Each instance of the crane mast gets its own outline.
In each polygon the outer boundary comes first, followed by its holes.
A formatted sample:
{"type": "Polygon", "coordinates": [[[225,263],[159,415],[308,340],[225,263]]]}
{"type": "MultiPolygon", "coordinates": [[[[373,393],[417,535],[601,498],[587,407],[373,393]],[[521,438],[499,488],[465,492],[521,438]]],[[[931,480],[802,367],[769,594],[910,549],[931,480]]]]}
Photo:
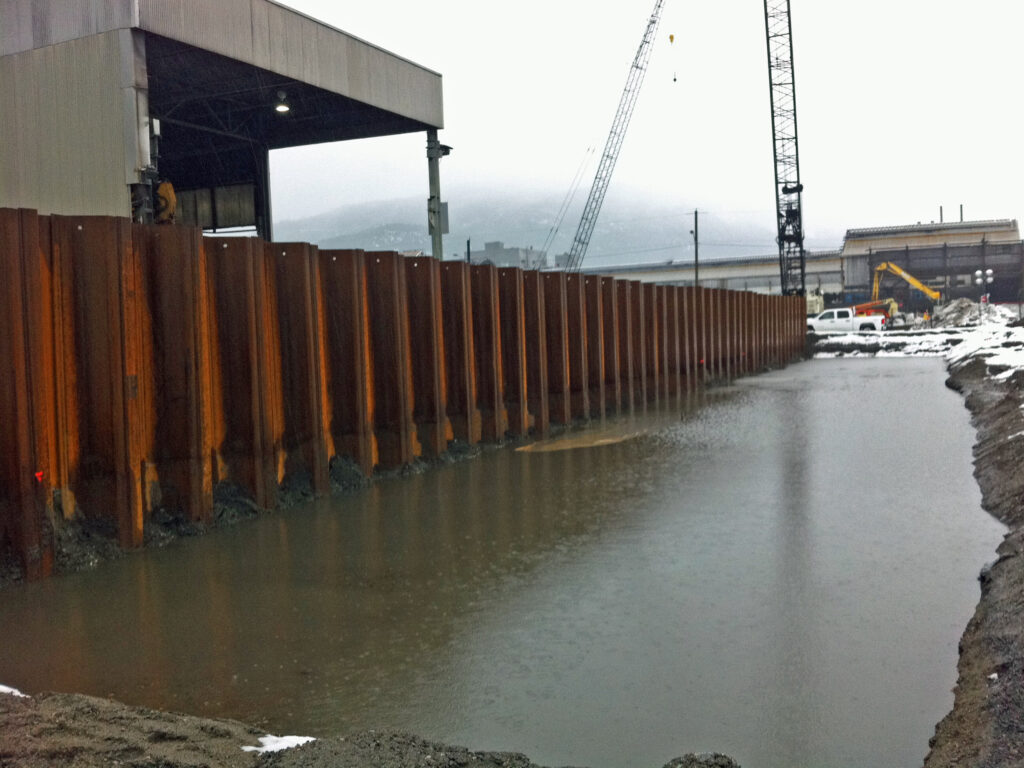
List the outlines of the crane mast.
{"type": "Polygon", "coordinates": [[[795,87],[791,21],[789,0],[764,0],[771,101],[775,174],[775,189],[781,285],[783,295],[805,295],[805,260],[801,202],[803,187],[800,181],[795,87]]]}
{"type": "Polygon", "coordinates": [[[566,267],[567,271],[578,271],[588,248],[591,236],[597,220],[645,74],[653,43],[659,23],[664,0],[656,0],[644,34],[630,69],[620,101],[587,201],[570,250],[566,267]]]}

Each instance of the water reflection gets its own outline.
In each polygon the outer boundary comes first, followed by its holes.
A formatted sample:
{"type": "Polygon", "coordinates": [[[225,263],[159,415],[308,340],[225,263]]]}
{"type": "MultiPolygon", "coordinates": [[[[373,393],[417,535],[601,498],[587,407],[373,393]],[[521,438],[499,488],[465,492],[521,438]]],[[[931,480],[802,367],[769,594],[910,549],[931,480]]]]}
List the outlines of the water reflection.
{"type": "Polygon", "coordinates": [[[547,764],[658,765],[687,750],[721,749],[752,765],[912,765],[923,757],[932,728],[951,702],[956,642],[978,596],[974,575],[996,546],[1000,529],[981,512],[971,473],[971,435],[960,399],[945,389],[937,361],[833,361],[802,365],[713,393],[703,407],[664,412],[563,437],[528,451],[492,450],[475,459],[376,486],[81,574],[0,595],[0,680],[26,690],[76,690],[158,707],[265,723],[270,731],[327,734],[372,727],[397,727],[482,748],[515,749],[547,764]],[[904,407],[898,418],[870,404],[885,401],[896,387],[904,407]]]}

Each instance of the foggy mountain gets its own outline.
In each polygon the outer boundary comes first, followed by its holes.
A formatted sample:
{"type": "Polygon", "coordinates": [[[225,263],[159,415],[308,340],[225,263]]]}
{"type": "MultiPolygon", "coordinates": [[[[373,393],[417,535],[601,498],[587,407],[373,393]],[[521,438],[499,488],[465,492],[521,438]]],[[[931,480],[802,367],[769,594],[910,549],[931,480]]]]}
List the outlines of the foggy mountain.
{"type": "MultiPolygon", "coordinates": [[[[404,198],[351,205],[307,218],[275,222],[274,239],[278,241],[307,241],[323,248],[430,252],[430,239],[426,227],[426,199],[404,198]]],[[[618,198],[609,195],[594,230],[586,258],[587,266],[665,262],[670,260],[690,262],[693,257],[693,213],[661,205],[618,198]]],[[[485,242],[500,241],[507,247],[542,249],[552,229],[562,201],[555,196],[508,193],[457,195],[449,195],[449,234],[444,237],[445,258],[464,258],[468,239],[474,252],[482,250],[485,242]]],[[[765,221],[737,220],[703,212],[699,216],[700,260],[776,254],[771,214],[765,221]]],[[[548,249],[548,263],[553,265],[555,255],[569,251],[581,214],[578,210],[569,210],[548,249]]],[[[821,250],[840,247],[841,236],[822,242],[807,241],[808,249],[821,250]]]]}

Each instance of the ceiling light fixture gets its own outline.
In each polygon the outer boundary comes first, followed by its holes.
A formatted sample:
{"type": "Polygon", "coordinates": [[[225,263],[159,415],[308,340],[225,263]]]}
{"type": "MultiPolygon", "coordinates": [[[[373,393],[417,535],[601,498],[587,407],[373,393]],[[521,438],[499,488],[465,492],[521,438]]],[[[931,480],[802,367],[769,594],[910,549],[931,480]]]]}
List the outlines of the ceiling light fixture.
{"type": "Polygon", "coordinates": [[[290,106],[287,100],[286,94],[283,90],[277,92],[277,100],[274,105],[275,111],[282,114],[288,113],[290,110],[290,106]]]}

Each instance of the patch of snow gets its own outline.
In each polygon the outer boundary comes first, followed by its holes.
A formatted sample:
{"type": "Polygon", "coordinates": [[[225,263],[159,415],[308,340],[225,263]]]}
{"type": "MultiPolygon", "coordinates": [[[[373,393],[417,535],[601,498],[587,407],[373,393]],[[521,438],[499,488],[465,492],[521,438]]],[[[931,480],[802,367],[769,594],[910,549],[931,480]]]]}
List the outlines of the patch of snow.
{"type": "Polygon", "coordinates": [[[4,694],[13,696],[17,697],[28,698],[28,696],[22,693],[17,689],[0,684],[0,694],[4,694]]]}
{"type": "Polygon", "coordinates": [[[258,739],[262,746],[258,747],[254,746],[241,746],[242,751],[262,753],[279,751],[299,746],[315,740],[315,737],[293,736],[288,736],[278,737],[269,734],[258,739]]]}

